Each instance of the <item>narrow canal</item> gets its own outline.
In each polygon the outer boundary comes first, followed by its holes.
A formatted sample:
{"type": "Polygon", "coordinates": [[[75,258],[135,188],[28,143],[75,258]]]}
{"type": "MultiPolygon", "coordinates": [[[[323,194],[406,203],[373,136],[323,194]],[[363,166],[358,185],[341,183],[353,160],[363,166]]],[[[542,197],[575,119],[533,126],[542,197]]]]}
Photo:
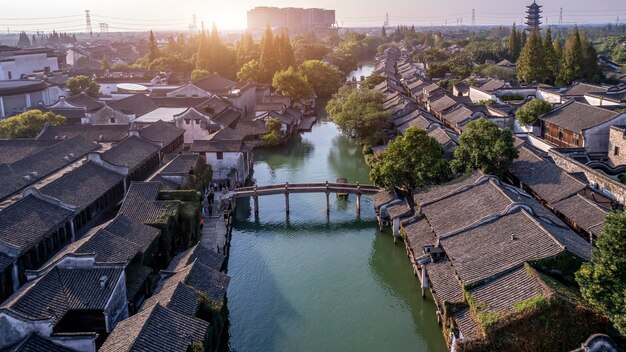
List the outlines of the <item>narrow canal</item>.
{"type": "MultiPolygon", "coordinates": [[[[260,197],[260,216],[256,220],[249,200],[240,200],[233,229],[228,271],[232,278],[228,292],[230,347],[232,351],[445,351],[445,344],[435,316],[435,307],[431,299],[421,299],[418,280],[414,277],[403,244],[394,245],[390,234],[377,232],[372,200],[364,196],[362,214],[356,215],[354,196],[346,201],[331,195],[331,213],[327,218],[324,194],[303,194],[290,196],[290,216],[286,218],[284,196],[260,197]]],[[[339,177],[346,177],[352,182],[369,183],[368,170],[359,147],[342,136],[334,124],[320,120],[311,132],[302,134],[280,149],[255,150],[254,180],[259,184],[334,180],[339,177]]]]}

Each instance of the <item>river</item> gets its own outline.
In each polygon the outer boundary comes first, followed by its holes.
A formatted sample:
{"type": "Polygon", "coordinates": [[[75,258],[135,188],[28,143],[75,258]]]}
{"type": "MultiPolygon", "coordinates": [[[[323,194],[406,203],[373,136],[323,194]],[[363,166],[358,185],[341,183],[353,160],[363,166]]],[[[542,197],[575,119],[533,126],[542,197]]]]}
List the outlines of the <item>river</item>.
{"type": "MultiPolygon", "coordinates": [[[[229,346],[232,351],[446,351],[440,328],[436,321],[435,306],[431,298],[421,299],[418,279],[414,276],[403,245],[393,243],[390,233],[378,233],[371,197],[364,197],[362,213],[357,215],[353,196],[346,201],[331,195],[331,212],[327,218],[324,194],[298,194],[290,196],[290,216],[286,218],[284,196],[260,197],[260,216],[256,220],[251,209],[251,200],[239,200],[233,229],[228,270],[231,280],[228,291],[229,327],[229,346]]],[[[334,124],[320,120],[309,133],[302,134],[281,148],[255,150],[254,178],[257,184],[333,181],[339,177],[346,177],[352,182],[369,183],[368,170],[359,147],[341,135],[334,124]]]]}

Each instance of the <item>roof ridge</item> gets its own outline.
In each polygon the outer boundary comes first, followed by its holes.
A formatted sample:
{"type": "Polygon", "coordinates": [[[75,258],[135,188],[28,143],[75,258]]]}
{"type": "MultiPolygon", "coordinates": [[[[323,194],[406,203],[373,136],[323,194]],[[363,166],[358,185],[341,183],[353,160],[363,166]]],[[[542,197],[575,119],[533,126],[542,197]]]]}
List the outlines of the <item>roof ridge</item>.
{"type": "MultiPolygon", "coordinates": [[[[522,209],[522,212],[527,218],[538,226],[544,232],[560,247],[564,250],[567,250],[567,247],[558,240],[544,225],[539,219],[531,215],[526,209],[522,209]]],[[[562,227],[560,226],[559,226],[555,224],[555,226],[562,227]]]]}

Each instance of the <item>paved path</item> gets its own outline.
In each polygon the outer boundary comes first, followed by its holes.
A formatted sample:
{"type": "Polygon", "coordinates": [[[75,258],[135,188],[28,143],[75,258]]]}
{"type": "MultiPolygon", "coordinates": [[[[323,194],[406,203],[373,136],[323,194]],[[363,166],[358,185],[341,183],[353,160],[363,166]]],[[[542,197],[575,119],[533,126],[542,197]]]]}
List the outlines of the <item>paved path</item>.
{"type": "MultiPolygon", "coordinates": [[[[212,206],[211,216],[207,210],[205,211],[204,220],[204,225],[201,239],[201,243],[204,247],[215,251],[226,256],[226,248],[228,244],[228,237],[226,224],[223,215],[216,202],[212,206]]],[[[205,209],[209,209],[205,203],[205,209]]]]}

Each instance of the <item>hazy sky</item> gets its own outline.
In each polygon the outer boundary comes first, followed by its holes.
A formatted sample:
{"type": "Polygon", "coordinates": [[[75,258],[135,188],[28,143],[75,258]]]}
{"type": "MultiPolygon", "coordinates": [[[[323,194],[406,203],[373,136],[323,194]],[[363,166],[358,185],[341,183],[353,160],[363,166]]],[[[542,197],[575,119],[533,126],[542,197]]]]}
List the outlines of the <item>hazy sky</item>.
{"type": "MultiPolygon", "coordinates": [[[[84,10],[90,10],[92,15],[92,28],[97,31],[99,22],[107,22],[110,30],[148,30],[187,29],[193,13],[197,15],[198,23],[203,20],[208,27],[213,20],[221,30],[242,29],[246,27],[246,11],[256,6],[301,7],[317,7],[335,9],[338,23],[344,26],[378,26],[383,25],[385,14],[389,14],[390,24],[443,25],[446,20],[450,26],[462,20],[463,25],[471,25],[472,9],[476,9],[476,24],[496,24],[509,25],[514,21],[519,23],[530,0],[387,0],[221,0],[55,0],[0,0],[0,27],[5,34],[7,29],[33,31],[37,29],[48,31],[54,29],[71,32],[85,31],[84,10]]],[[[546,0],[538,3],[544,5],[544,15],[550,24],[557,24],[560,8],[563,7],[563,23],[615,23],[620,15],[619,23],[626,23],[626,0],[546,0]]]]}

